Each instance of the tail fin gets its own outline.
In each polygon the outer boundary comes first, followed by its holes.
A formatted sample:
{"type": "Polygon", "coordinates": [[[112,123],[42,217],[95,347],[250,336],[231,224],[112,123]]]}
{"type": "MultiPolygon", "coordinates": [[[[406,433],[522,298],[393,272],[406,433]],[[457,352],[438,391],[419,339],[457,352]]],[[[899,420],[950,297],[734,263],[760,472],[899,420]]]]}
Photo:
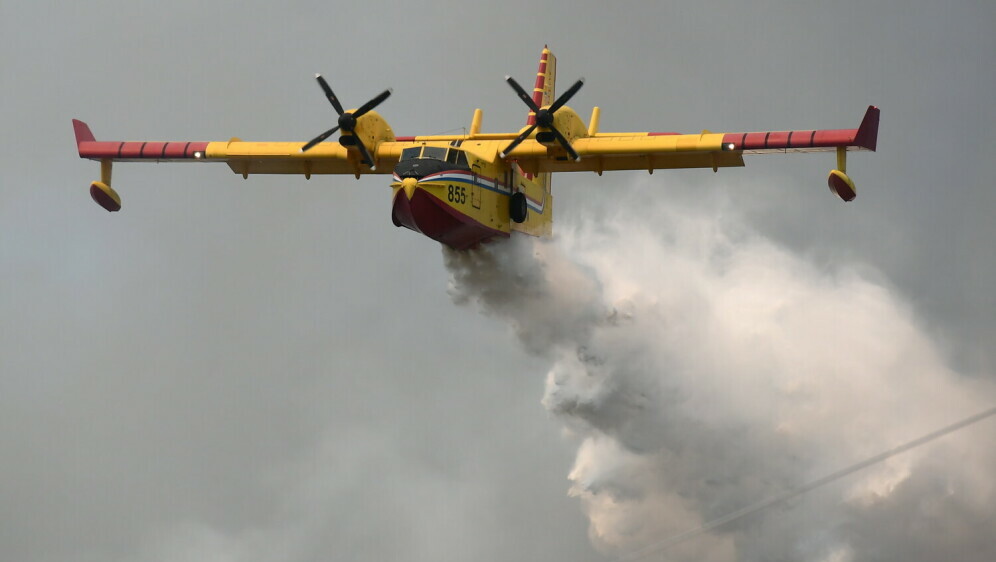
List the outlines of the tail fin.
{"type": "MultiPolygon", "coordinates": [[[[537,236],[552,236],[552,215],[553,199],[551,191],[551,185],[552,173],[542,173],[536,176],[529,174],[523,174],[530,180],[532,185],[526,188],[526,195],[530,202],[526,221],[522,223],[512,223],[511,229],[537,236]]],[[[533,101],[539,107],[550,106],[555,100],[556,58],[545,45],[540,58],[533,94],[533,101]]],[[[527,116],[527,126],[534,124],[536,118],[534,112],[530,111],[527,116]]]]}
{"type": "MultiPolygon", "coordinates": [[[[556,58],[550,51],[547,46],[544,46],[539,63],[533,94],[533,101],[539,107],[546,106],[552,104],[555,98],[556,58]]],[[[535,115],[531,110],[527,116],[527,125],[531,125],[535,123],[535,115]]]]}
{"type": "MultiPolygon", "coordinates": [[[[543,45],[543,51],[540,55],[540,62],[539,67],[536,71],[536,84],[533,88],[533,102],[539,107],[550,105],[557,97],[557,59],[547,45],[543,45]]],[[[551,192],[550,181],[554,177],[550,174],[539,174],[536,179],[548,196],[551,192]]],[[[536,114],[530,111],[526,118],[526,125],[536,124],[536,114]]]]}

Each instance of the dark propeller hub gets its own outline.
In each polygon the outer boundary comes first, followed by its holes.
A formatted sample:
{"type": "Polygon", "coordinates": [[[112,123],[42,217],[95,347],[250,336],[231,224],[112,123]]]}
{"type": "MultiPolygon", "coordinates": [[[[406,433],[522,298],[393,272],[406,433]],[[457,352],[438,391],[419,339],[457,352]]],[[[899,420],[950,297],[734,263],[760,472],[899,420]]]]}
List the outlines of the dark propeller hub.
{"type": "MultiPolygon", "coordinates": [[[[391,89],[386,90],[352,112],[344,112],[343,107],[325,79],[320,75],[315,76],[326,97],[338,115],[337,125],[304,144],[301,149],[302,154],[325,140],[337,131],[355,133],[355,129],[358,119],[372,110],[391,95],[391,89]]],[[[366,146],[356,136],[344,136],[340,135],[340,144],[349,147],[354,147],[359,151],[361,159],[372,171],[375,167],[375,161],[366,146]]]]}
{"type": "Polygon", "coordinates": [[[547,109],[540,109],[536,116],[536,123],[541,126],[549,128],[553,126],[554,117],[552,113],[547,109]]]}
{"type": "Polygon", "coordinates": [[[345,131],[354,131],[357,121],[355,117],[350,113],[344,113],[338,117],[338,124],[341,129],[345,131]]]}
{"type": "Polygon", "coordinates": [[[523,88],[510,76],[506,76],[506,81],[524,103],[528,106],[535,116],[535,122],[520,133],[499,155],[505,159],[512,151],[535,131],[540,126],[546,131],[540,131],[535,138],[541,142],[549,142],[554,139],[563,149],[572,160],[579,161],[580,157],[568,140],[554,125],[554,114],[572,97],[583,87],[584,79],[580,79],[552,103],[549,107],[541,109],[523,88]]]}

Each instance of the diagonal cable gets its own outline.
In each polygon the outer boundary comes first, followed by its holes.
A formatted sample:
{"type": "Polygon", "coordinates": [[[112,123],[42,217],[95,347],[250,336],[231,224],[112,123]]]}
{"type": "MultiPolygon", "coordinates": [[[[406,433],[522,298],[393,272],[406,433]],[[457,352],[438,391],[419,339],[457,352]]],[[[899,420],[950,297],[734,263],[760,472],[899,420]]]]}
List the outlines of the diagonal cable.
{"type": "Polygon", "coordinates": [[[992,416],[996,413],[996,407],[994,407],[896,447],[803,485],[784,492],[703,524],[699,527],[678,534],[661,541],[615,559],[614,562],[628,562],[642,559],[652,554],[661,552],[677,544],[756,512],[780,503],[880,462],[992,416]]]}

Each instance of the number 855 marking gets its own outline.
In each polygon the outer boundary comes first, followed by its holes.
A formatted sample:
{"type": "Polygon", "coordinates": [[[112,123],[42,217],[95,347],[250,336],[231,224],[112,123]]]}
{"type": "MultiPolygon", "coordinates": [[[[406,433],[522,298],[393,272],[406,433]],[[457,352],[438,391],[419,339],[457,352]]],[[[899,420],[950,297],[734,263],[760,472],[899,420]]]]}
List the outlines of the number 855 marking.
{"type": "Polygon", "coordinates": [[[462,203],[466,203],[466,187],[458,186],[448,185],[448,193],[447,197],[449,202],[462,203]]]}

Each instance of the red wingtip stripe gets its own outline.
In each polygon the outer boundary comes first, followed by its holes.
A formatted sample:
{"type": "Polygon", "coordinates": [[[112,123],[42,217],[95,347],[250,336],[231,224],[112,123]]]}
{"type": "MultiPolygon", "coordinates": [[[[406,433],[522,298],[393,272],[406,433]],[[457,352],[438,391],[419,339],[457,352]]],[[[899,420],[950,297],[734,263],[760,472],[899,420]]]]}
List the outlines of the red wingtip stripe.
{"type": "Polygon", "coordinates": [[[196,154],[200,153],[203,158],[209,142],[196,142],[174,141],[162,143],[156,142],[131,141],[127,142],[115,141],[85,141],[78,146],[81,158],[120,160],[162,159],[169,160],[197,158],[196,154]]]}
{"type": "Polygon", "coordinates": [[[857,147],[876,151],[880,110],[870,105],[858,129],[808,130],[739,133],[726,133],[723,138],[723,144],[732,144],[734,150],[789,150],[828,149],[836,147],[857,147]]]}

